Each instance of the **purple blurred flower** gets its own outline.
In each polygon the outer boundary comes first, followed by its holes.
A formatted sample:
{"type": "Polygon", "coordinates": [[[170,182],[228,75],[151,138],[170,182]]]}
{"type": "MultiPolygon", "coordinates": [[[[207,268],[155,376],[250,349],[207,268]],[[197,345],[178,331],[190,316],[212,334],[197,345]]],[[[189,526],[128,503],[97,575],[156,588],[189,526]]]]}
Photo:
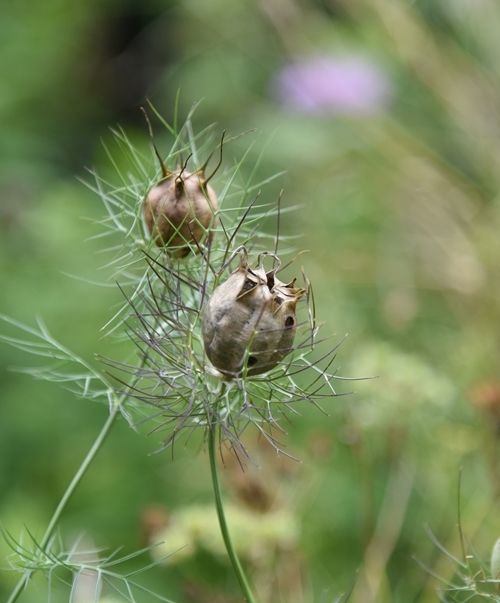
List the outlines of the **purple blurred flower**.
{"type": "Polygon", "coordinates": [[[380,67],[366,58],[355,56],[314,56],[285,66],[276,76],[274,85],[278,98],[285,106],[298,111],[310,113],[320,112],[349,115],[363,115],[372,114],[384,109],[387,105],[391,95],[391,84],[387,75],[380,67]]]}

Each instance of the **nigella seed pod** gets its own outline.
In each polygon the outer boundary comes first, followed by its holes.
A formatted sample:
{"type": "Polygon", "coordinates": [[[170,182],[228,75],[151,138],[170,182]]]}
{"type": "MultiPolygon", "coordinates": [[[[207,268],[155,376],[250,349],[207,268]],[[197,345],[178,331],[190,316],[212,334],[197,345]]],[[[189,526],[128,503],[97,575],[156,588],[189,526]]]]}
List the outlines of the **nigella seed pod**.
{"type": "Polygon", "coordinates": [[[255,375],[266,372],[273,368],[292,350],[296,327],[296,304],[305,291],[296,288],[293,282],[287,285],[277,279],[274,271],[266,272],[262,266],[251,270],[244,260],[237,270],[231,274],[227,280],[216,288],[204,309],[202,328],[205,350],[210,361],[224,375],[235,377],[242,374],[255,375]]]}
{"type": "Polygon", "coordinates": [[[144,200],[143,209],[145,222],[149,232],[158,246],[165,247],[170,255],[177,257],[185,257],[192,249],[197,251],[203,243],[209,243],[213,236],[213,230],[214,218],[218,205],[216,194],[205,178],[202,170],[191,173],[179,168],[173,172],[168,171],[162,164],[163,177],[147,194],[144,200]]]}

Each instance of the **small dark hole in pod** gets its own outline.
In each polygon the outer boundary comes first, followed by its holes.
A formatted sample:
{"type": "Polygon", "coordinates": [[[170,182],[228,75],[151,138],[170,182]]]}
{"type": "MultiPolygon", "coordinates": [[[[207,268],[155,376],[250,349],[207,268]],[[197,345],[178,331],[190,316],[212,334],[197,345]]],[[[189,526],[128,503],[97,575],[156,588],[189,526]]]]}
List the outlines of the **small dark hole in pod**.
{"type": "Polygon", "coordinates": [[[281,305],[283,302],[284,301],[282,297],[276,296],[275,299],[275,301],[277,305],[281,305]]]}
{"type": "Polygon", "coordinates": [[[254,366],[257,362],[258,361],[257,357],[253,356],[249,356],[247,362],[248,366],[254,366]]]}
{"type": "Polygon", "coordinates": [[[267,285],[270,291],[271,291],[274,286],[275,282],[274,277],[271,273],[270,275],[267,275],[267,285]]]}
{"type": "Polygon", "coordinates": [[[288,327],[292,327],[295,323],[294,318],[291,316],[290,316],[286,318],[285,322],[285,326],[288,327]]]}

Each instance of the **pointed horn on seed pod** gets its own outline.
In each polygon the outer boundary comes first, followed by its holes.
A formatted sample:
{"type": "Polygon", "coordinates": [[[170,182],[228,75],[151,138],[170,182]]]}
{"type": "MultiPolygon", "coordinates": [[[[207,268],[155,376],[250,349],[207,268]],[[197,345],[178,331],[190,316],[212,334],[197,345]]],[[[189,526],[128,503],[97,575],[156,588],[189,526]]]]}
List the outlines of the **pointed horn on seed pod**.
{"type": "Polygon", "coordinates": [[[204,179],[205,185],[209,183],[220,167],[222,163],[223,153],[223,145],[226,132],[225,129],[222,133],[221,137],[220,146],[220,154],[218,162],[215,168],[211,174],[211,175],[204,179]]]}
{"type": "Polygon", "coordinates": [[[306,292],[304,289],[298,288],[295,287],[296,278],[287,284],[283,283],[276,278],[274,287],[273,288],[273,302],[274,312],[283,312],[283,308],[285,308],[293,313],[295,312],[297,302],[303,297],[306,292]]]}
{"type": "Polygon", "coordinates": [[[141,110],[145,118],[147,125],[151,142],[153,147],[154,152],[157,158],[160,165],[161,170],[163,179],[169,178],[172,174],[172,173],[166,166],[157,148],[155,143],[154,138],[152,127],[149,117],[145,108],[141,106],[141,110]]]}
{"type": "Polygon", "coordinates": [[[224,263],[220,269],[219,274],[222,274],[235,258],[236,256],[240,254],[240,266],[248,267],[248,252],[245,245],[240,245],[234,250],[229,257],[224,263]]]}
{"type": "Polygon", "coordinates": [[[196,173],[200,176],[200,180],[204,183],[206,183],[206,179],[205,172],[209,162],[213,155],[213,151],[212,151],[202,166],[198,169],[196,173]]]}
{"type": "Polygon", "coordinates": [[[275,275],[279,270],[281,266],[281,261],[278,256],[274,253],[270,252],[262,252],[258,257],[258,267],[265,271],[263,256],[269,256],[273,258],[273,269],[266,271],[266,279],[267,285],[271,291],[274,287],[275,275]]]}

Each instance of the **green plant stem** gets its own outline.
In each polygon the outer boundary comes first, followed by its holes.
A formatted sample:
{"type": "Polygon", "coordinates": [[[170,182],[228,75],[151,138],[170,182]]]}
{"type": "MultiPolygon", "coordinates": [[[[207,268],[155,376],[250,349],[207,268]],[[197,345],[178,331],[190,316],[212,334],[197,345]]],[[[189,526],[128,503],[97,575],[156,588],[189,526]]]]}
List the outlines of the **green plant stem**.
{"type": "MultiPolygon", "coordinates": [[[[113,407],[107,419],[98,435],[84,459],[65,491],[56,508],[51,518],[40,544],[40,550],[45,551],[52,537],[63,512],[73,494],[107,437],[116,419],[120,412],[120,407],[123,400],[119,400],[113,407]]],[[[15,603],[31,578],[33,571],[26,571],[22,576],[15,587],[6,603],[15,603]]]]}
{"type": "Polygon", "coordinates": [[[211,424],[208,434],[208,448],[210,461],[211,475],[217,513],[220,527],[225,546],[232,565],[235,572],[245,599],[249,603],[257,603],[253,595],[247,579],[233,545],[226,520],[221,492],[219,479],[217,470],[216,447],[217,425],[211,424]]]}

